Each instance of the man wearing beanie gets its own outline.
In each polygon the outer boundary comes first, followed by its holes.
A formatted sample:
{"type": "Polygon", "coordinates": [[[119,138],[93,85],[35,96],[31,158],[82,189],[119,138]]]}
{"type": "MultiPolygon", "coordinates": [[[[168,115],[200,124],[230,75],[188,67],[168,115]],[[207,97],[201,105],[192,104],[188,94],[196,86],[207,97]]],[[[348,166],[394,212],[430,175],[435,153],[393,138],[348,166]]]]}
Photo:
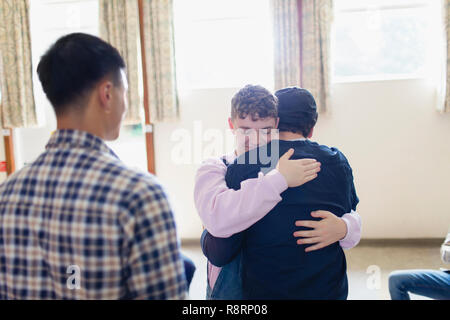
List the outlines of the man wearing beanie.
{"type": "Polygon", "coordinates": [[[356,194],[353,179],[352,170],[346,158],[339,150],[310,141],[318,116],[315,100],[309,91],[295,86],[277,91],[279,119],[279,140],[274,140],[268,144],[252,150],[244,154],[228,167],[226,178],[228,187],[238,190],[242,181],[256,177],[260,171],[267,172],[277,163],[279,156],[291,149],[295,150],[291,159],[313,158],[321,163],[321,171],[316,179],[299,187],[289,188],[281,194],[282,200],[263,218],[244,231],[229,238],[217,238],[208,234],[204,237],[203,246],[204,253],[212,263],[225,264],[232,260],[235,255],[241,252],[243,295],[244,299],[347,299],[348,287],[345,256],[338,242],[314,251],[304,250],[318,241],[320,235],[316,233],[315,229],[323,217],[322,210],[330,211],[337,217],[356,209],[359,200],[356,194]]]}

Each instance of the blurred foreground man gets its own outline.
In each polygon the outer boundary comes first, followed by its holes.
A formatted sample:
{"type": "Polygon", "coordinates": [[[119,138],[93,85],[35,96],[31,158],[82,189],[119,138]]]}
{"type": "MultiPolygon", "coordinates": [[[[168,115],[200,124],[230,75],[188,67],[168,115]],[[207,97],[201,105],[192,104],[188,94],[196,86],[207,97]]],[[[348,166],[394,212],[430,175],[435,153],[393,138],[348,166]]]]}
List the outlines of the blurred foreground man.
{"type": "Polygon", "coordinates": [[[0,186],[0,299],[181,299],[186,297],[186,281],[178,244],[173,214],[164,190],[152,175],[127,168],[103,141],[118,139],[122,120],[127,109],[127,84],[124,61],[116,49],[99,38],[87,34],[75,33],[60,38],[42,57],[37,70],[44,92],[54,108],[57,120],[57,130],[51,137],[44,152],[32,163],[14,174],[0,186]]]}

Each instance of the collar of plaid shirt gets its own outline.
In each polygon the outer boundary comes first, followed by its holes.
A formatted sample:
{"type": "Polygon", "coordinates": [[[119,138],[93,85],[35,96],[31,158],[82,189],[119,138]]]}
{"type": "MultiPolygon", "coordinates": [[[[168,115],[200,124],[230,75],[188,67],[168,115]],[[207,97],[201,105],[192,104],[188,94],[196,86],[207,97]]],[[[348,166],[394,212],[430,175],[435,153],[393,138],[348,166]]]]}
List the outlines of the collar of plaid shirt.
{"type": "Polygon", "coordinates": [[[73,129],[62,129],[54,132],[51,137],[46,146],[46,150],[54,148],[61,149],[84,148],[96,150],[104,153],[108,153],[117,158],[118,157],[106,144],[102,139],[94,135],[87,132],[73,129]]]}

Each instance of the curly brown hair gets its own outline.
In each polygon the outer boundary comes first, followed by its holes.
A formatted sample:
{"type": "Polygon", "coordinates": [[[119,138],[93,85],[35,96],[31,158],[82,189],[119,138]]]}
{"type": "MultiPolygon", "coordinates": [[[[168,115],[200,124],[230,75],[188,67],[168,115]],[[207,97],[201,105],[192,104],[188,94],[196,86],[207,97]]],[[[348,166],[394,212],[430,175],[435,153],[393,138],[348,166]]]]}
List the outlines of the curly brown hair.
{"type": "Polygon", "coordinates": [[[274,118],[278,118],[278,101],[277,97],[265,88],[259,85],[247,85],[238,91],[233,97],[231,101],[231,119],[235,119],[238,117],[244,120],[249,114],[254,122],[260,119],[264,119],[269,117],[274,118]]]}

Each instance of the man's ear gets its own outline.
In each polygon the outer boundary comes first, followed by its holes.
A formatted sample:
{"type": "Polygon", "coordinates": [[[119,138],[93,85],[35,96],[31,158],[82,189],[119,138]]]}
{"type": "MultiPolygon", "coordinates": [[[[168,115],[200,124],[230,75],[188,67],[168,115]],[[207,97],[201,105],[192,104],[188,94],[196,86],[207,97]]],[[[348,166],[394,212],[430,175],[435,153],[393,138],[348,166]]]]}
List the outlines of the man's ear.
{"type": "Polygon", "coordinates": [[[310,131],[310,132],[307,137],[309,139],[312,137],[314,129],[314,126],[310,131]]]}
{"type": "Polygon", "coordinates": [[[97,90],[100,102],[101,107],[106,113],[110,113],[112,108],[111,104],[113,97],[113,90],[114,86],[112,82],[110,81],[103,81],[98,85],[97,90]]]}
{"type": "Polygon", "coordinates": [[[228,119],[229,128],[232,130],[234,129],[234,126],[232,121],[230,117],[228,119]]]}
{"type": "Polygon", "coordinates": [[[276,119],[275,128],[278,128],[280,118],[278,116],[276,119]]]}

